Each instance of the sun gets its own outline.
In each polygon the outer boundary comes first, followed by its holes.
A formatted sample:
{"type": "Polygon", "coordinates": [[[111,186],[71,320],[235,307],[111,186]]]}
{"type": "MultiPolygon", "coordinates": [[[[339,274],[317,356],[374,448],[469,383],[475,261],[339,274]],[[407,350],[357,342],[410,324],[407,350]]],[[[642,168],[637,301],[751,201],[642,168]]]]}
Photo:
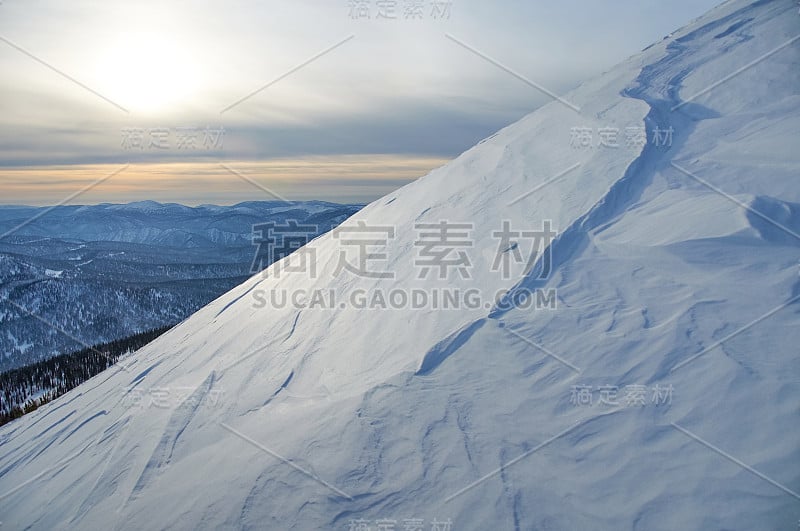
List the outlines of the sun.
{"type": "Polygon", "coordinates": [[[192,54],[176,39],[164,34],[142,32],[121,34],[109,45],[98,64],[97,76],[102,80],[107,92],[106,96],[133,113],[160,113],[176,110],[194,96],[198,89],[199,77],[192,54]]]}

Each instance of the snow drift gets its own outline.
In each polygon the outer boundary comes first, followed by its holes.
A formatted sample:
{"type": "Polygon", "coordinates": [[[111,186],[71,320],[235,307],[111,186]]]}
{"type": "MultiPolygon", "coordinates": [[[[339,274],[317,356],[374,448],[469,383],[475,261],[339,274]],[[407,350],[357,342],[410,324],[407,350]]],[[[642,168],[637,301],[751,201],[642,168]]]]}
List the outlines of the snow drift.
{"type": "Polygon", "coordinates": [[[488,138],[451,163],[365,208],[342,226],[394,227],[394,237],[377,251],[394,278],[368,278],[338,271],[342,239],[331,233],[312,242],[317,276],[272,269],[231,291],[126,361],[36,412],[0,429],[0,519],[11,528],[259,528],[282,529],[414,528],[491,529],[789,529],[800,516],[799,398],[800,194],[796,141],[800,128],[799,19],[794,1],[728,2],[612,70],[488,138]],[[298,308],[257,303],[269,293],[294,290],[336,292],[342,301],[354,293],[441,289],[479,289],[482,303],[453,309],[298,308]],[[418,224],[444,221],[472,223],[469,276],[421,277],[413,264],[418,224]],[[521,229],[537,228],[548,219],[558,234],[532,266],[514,263],[509,277],[492,271],[503,221],[521,229]],[[556,289],[558,308],[532,308],[514,295],[539,289],[556,289]],[[646,143],[625,137],[645,127],[646,143]]]}

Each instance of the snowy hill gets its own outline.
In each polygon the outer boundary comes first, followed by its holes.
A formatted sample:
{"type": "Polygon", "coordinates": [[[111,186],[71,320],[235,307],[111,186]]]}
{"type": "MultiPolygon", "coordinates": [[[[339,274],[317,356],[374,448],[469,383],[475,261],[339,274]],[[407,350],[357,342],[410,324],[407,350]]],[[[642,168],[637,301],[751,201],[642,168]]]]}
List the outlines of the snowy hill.
{"type": "Polygon", "coordinates": [[[800,20],[793,0],[728,2],[626,62],[483,141],[451,163],[363,209],[341,227],[218,299],[124,362],[39,410],[0,429],[0,515],[9,528],[344,529],[416,528],[495,529],[790,529],[800,517],[800,357],[800,277],[800,159],[795,146],[800,126],[800,20]],[[456,227],[445,280],[437,278],[443,255],[424,242],[442,220],[456,227]],[[354,272],[358,233],[369,232],[369,271],[354,272]],[[420,308],[401,301],[402,293],[429,297],[420,308]],[[433,293],[455,295],[457,309],[432,300],[433,293]],[[549,243],[531,263],[516,258],[532,256],[537,241],[549,243]],[[273,295],[309,294],[286,305],[273,295]],[[504,221],[517,234],[503,240],[504,221]],[[299,256],[311,256],[301,272],[299,256]]]}

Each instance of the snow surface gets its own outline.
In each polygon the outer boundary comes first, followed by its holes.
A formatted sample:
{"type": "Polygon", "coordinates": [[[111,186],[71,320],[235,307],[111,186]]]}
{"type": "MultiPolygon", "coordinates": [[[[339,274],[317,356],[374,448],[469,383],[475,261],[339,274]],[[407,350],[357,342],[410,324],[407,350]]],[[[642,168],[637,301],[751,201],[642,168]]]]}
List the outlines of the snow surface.
{"type": "Polygon", "coordinates": [[[372,279],[334,274],[340,245],[332,233],[316,240],[318,279],[296,273],[253,277],[125,361],[50,404],[0,429],[0,518],[8,528],[155,529],[347,529],[360,518],[376,530],[378,520],[422,519],[429,530],[434,521],[451,521],[454,529],[792,529],[800,518],[800,356],[800,267],[800,162],[796,144],[800,126],[800,40],[697,97],[692,96],[800,34],[800,18],[793,0],[729,2],[564,97],[581,112],[555,101],[492,136],[447,165],[371,205],[344,224],[395,225],[397,236],[384,249],[396,279],[372,279]],[[414,222],[474,222],[472,279],[448,278],[447,287],[482,291],[557,288],[557,311],[499,305],[457,310],[259,309],[252,298],[260,290],[328,288],[345,295],[359,290],[436,289],[441,281],[416,278],[414,222]],[[490,271],[502,219],[527,230],[551,219],[560,236],[552,243],[553,275],[540,281],[542,262],[508,280],[490,271]],[[569,141],[572,127],[627,127],[645,124],[649,133],[673,127],[671,146],[576,149],[569,141]],[[578,386],[618,386],[618,405],[574,405],[571,393],[578,386]],[[625,405],[623,388],[647,386],[645,405],[625,405]],[[654,386],[673,387],[670,403],[653,403],[649,395],[654,386]],[[137,392],[146,396],[143,405],[130,403],[137,392]]]}

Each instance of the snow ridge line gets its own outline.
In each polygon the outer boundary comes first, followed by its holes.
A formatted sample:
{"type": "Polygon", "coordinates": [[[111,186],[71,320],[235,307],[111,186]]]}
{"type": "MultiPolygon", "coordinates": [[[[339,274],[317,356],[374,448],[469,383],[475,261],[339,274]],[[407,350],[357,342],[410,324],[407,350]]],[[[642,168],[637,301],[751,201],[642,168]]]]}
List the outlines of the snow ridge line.
{"type": "MultiPolygon", "coordinates": [[[[693,102],[682,102],[679,92],[684,79],[696,66],[690,61],[683,61],[692,65],[669,75],[678,58],[693,50],[685,44],[726,25],[761,4],[762,0],[692,31],[670,42],[666,48],[667,53],[659,60],[642,68],[635,81],[621,92],[620,96],[640,100],[651,108],[644,120],[648,140],[637,157],[628,166],[622,177],[614,183],[600,200],[556,237],[519,282],[508,291],[489,313],[488,319],[500,319],[517,306],[514,301],[520,301],[519,293],[528,294],[546,285],[555,271],[566,263],[579,251],[589,244],[590,234],[595,231],[602,231],[630,207],[636,204],[659,171],[668,167],[670,160],[667,154],[672,150],[677,151],[686,141],[699,121],[718,116],[713,110],[693,102]],[[662,148],[650,141],[659,131],[671,130],[672,144],[662,148]],[[544,269],[548,265],[542,257],[549,255],[552,259],[549,274],[544,276],[544,269]],[[682,112],[673,112],[673,108],[682,103],[682,112]],[[664,82],[663,90],[652,82],[664,82]]],[[[750,23],[752,19],[744,22],[743,27],[750,23]]]]}
{"type": "MultiPolygon", "coordinates": [[[[622,177],[612,184],[604,195],[584,214],[580,216],[552,241],[521,280],[511,288],[489,312],[486,318],[476,319],[449,334],[425,353],[415,375],[425,375],[433,371],[460,347],[459,338],[465,334],[469,335],[484,324],[486,319],[502,320],[504,315],[518,306],[525,296],[546,285],[556,270],[589,244],[591,232],[603,230],[640,199],[658,171],[669,167],[671,159],[667,156],[670,150],[679,149],[687,140],[699,121],[718,116],[713,110],[693,102],[683,103],[681,112],[674,112],[673,108],[681,102],[680,91],[683,81],[696,65],[687,60],[691,66],[682,68],[676,72],[670,72],[678,58],[691,51],[687,43],[730,24],[768,0],[760,0],[754,3],[692,31],[670,42],[663,57],[655,62],[644,66],[634,81],[620,92],[620,96],[640,100],[651,108],[643,120],[648,141],[634,160],[628,165],[622,177]],[[666,149],[649,142],[658,130],[662,131],[672,128],[672,144],[666,149]],[[663,92],[653,82],[664,81],[663,92]],[[552,261],[549,265],[542,259],[549,254],[552,261]],[[548,275],[543,275],[545,267],[549,267],[548,275]]],[[[738,30],[752,22],[751,18],[736,28],[738,30]]]]}
{"type": "MultiPolygon", "coordinates": [[[[608,191],[584,214],[576,218],[566,229],[556,236],[548,247],[538,257],[531,268],[518,283],[513,286],[489,312],[488,319],[500,319],[507,313],[518,306],[520,299],[518,293],[531,293],[535,290],[544,286],[555,272],[588,244],[588,231],[606,225],[622,212],[623,208],[636,200],[649,182],[636,182],[638,175],[647,161],[646,145],[639,156],[629,164],[623,176],[611,185],[608,191]],[[546,263],[545,256],[550,256],[551,263],[546,263]],[[545,268],[550,270],[545,274],[545,268]]],[[[652,132],[648,129],[648,135],[652,132]]]]}

